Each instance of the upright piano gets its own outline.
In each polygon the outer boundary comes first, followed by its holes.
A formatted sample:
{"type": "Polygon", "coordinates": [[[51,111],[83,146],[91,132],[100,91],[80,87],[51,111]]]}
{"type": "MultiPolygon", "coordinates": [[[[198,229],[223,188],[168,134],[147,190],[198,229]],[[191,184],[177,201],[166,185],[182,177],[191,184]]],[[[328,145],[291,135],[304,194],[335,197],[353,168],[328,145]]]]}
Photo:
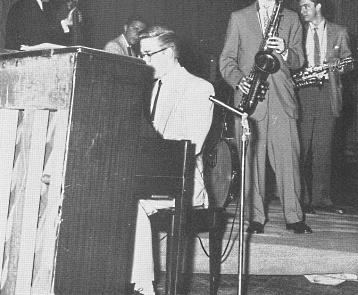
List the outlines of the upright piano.
{"type": "Polygon", "coordinates": [[[137,201],[133,196],[133,187],[138,149],[139,133],[143,102],[148,95],[152,78],[152,70],[140,59],[110,54],[102,51],[83,47],[65,47],[4,54],[0,55],[0,263],[1,295],[37,294],[126,294],[126,288],[130,280],[137,201]]]}

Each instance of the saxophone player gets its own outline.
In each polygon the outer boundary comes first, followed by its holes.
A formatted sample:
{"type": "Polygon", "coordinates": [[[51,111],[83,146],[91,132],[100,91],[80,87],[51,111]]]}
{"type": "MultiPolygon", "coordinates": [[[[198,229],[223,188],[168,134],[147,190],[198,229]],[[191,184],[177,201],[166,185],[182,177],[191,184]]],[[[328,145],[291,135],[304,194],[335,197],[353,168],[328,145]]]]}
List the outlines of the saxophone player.
{"type": "MultiPolygon", "coordinates": [[[[289,70],[300,69],[304,63],[304,56],[302,44],[302,27],[298,14],[284,7],[280,12],[281,16],[277,30],[278,36],[267,37],[265,48],[271,50],[279,62],[279,69],[274,73],[269,75],[267,79],[269,86],[264,99],[258,103],[256,109],[249,118],[251,133],[247,154],[246,193],[250,201],[250,223],[246,232],[253,234],[260,234],[264,232],[264,226],[267,221],[265,209],[265,184],[266,162],[267,157],[275,173],[277,193],[282,205],[287,230],[292,230],[297,234],[312,233],[311,229],[303,220],[303,215],[300,204],[300,192],[301,188],[299,163],[300,147],[297,127],[298,111],[298,106],[289,70]]],[[[270,17],[280,1],[268,0],[257,0],[252,5],[232,13],[228,25],[225,42],[220,58],[220,71],[226,82],[235,89],[235,108],[239,105],[243,95],[247,94],[250,85],[247,78],[253,68],[255,56],[263,40],[270,17]]],[[[241,135],[241,119],[238,115],[235,124],[235,131],[236,141],[240,155],[242,150],[241,135]]]]}
{"type": "MultiPolygon", "coordinates": [[[[303,193],[304,209],[307,213],[315,213],[316,211],[325,211],[342,214],[345,213],[344,209],[334,205],[331,199],[330,193],[331,163],[331,144],[336,120],[340,115],[342,108],[342,90],[340,78],[340,74],[350,69],[342,67],[340,70],[332,71],[325,73],[323,84],[319,86],[312,85],[299,89],[299,97],[301,108],[301,117],[299,121],[299,127],[301,135],[302,152],[301,159],[302,160],[301,167],[303,172],[307,171],[307,167],[311,169],[311,173],[303,173],[304,176],[312,174],[311,183],[312,191],[308,192],[306,183],[310,178],[305,177],[303,193]],[[311,151],[312,159],[308,166],[309,151],[311,151]]],[[[351,52],[349,44],[349,39],[346,28],[333,23],[326,20],[325,16],[329,9],[329,2],[326,0],[299,0],[301,15],[304,22],[304,44],[308,67],[316,67],[327,63],[334,65],[340,60],[351,56],[351,52]]]]}

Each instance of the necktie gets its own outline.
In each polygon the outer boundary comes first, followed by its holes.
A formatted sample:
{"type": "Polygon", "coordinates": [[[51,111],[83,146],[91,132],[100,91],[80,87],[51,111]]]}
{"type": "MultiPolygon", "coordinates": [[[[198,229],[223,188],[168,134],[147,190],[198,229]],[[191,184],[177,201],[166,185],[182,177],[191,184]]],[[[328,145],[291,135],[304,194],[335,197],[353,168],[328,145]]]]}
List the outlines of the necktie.
{"type": "Polygon", "coordinates": [[[318,28],[314,28],[314,64],[315,66],[319,66],[320,64],[320,47],[318,34],[317,32],[318,28]]]}
{"type": "Polygon", "coordinates": [[[156,107],[159,95],[160,90],[162,83],[162,82],[160,79],[158,82],[158,87],[157,91],[153,105],[151,115],[151,121],[155,121],[154,120],[156,109],[156,107]]]}
{"type": "Polygon", "coordinates": [[[127,55],[132,56],[132,51],[130,46],[127,47],[128,53],[129,54],[127,55]]]}

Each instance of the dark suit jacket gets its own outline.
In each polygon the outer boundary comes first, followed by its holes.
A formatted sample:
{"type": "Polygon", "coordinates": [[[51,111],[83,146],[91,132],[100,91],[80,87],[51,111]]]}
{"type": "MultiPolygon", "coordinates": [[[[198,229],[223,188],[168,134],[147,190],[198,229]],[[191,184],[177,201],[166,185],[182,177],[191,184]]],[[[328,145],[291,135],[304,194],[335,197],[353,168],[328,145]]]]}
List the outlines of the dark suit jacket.
{"type": "MultiPolygon", "coordinates": [[[[349,37],[346,28],[328,21],[326,21],[327,39],[327,49],[326,60],[329,64],[335,61],[335,60],[345,58],[351,56],[350,43],[349,37]]],[[[331,88],[331,104],[332,112],[334,116],[339,116],[342,109],[342,86],[340,76],[340,74],[336,71],[332,72],[329,72],[329,84],[331,88]]],[[[304,27],[304,39],[306,43],[307,32],[309,28],[308,22],[304,27]]]]}
{"type": "MultiPolygon", "coordinates": [[[[234,88],[244,76],[249,75],[254,63],[254,58],[262,41],[263,37],[257,13],[257,2],[245,8],[232,13],[227,30],[225,44],[220,59],[220,70],[225,80],[234,88]]],[[[274,53],[278,58],[281,66],[279,71],[269,76],[268,80],[270,84],[270,93],[278,97],[286,113],[292,118],[298,118],[298,106],[292,83],[290,70],[302,68],[304,61],[304,56],[302,42],[302,26],[296,13],[288,9],[284,9],[280,24],[278,30],[278,35],[285,40],[288,50],[288,56],[287,61],[284,61],[281,55],[274,53]]],[[[259,103],[254,114],[251,116],[253,119],[260,120],[265,117],[266,111],[267,98],[261,103],[259,103]]],[[[242,91],[235,91],[235,107],[241,101],[242,91]]]]}
{"type": "Polygon", "coordinates": [[[52,11],[51,10],[51,2],[44,4],[44,8],[47,4],[46,12],[42,11],[36,0],[20,0],[11,7],[7,18],[6,31],[5,48],[19,50],[22,45],[32,46],[43,43],[63,44],[63,38],[65,38],[65,33],[64,33],[60,22],[56,22],[52,11]]]}

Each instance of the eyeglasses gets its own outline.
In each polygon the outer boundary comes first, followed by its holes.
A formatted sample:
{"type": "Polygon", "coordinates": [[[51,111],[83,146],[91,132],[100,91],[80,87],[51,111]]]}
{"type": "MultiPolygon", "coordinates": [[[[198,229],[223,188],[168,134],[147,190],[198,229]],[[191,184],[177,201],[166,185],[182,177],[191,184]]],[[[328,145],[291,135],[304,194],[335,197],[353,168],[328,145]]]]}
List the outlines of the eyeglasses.
{"type": "Polygon", "coordinates": [[[150,53],[140,53],[139,55],[142,59],[147,56],[149,59],[150,62],[152,56],[169,48],[170,47],[166,47],[164,48],[163,48],[157,51],[150,53]]]}
{"type": "Polygon", "coordinates": [[[144,29],[136,26],[129,26],[130,29],[136,33],[138,33],[144,29]]]}

